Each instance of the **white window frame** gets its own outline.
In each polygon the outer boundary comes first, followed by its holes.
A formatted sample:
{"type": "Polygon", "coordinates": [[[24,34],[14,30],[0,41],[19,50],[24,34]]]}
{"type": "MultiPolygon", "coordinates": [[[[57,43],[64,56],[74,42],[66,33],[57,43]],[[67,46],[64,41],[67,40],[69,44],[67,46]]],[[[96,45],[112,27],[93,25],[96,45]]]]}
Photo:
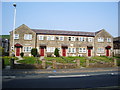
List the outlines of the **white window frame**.
{"type": "Polygon", "coordinates": [[[84,42],[86,41],[86,37],[79,37],[79,41],[84,42]]]}
{"type": "Polygon", "coordinates": [[[26,52],[31,52],[32,47],[24,47],[23,51],[26,52]]]}
{"type": "Polygon", "coordinates": [[[111,42],[111,38],[107,38],[107,42],[111,42]]]}
{"type": "Polygon", "coordinates": [[[14,34],[14,39],[19,39],[19,34],[14,34]]]}
{"type": "Polygon", "coordinates": [[[47,49],[47,52],[54,52],[55,51],[55,47],[47,47],[46,51],[47,49]]]}
{"type": "Polygon", "coordinates": [[[99,37],[98,40],[98,42],[104,42],[104,38],[103,37],[99,37]]]}
{"type": "Polygon", "coordinates": [[[80,47],[79,49],[79,53],[86,53],[86,51],[87,51],[85,47],[80,47]]]}
{"type": "Polygon", "coordinates": [[[38,35],[39,40],[44,40],[44,35],[38,35]]]}
{"type": "Polygon", "coordinates": [[[47,36],[47,40],[55,40],[55,36],[47,36]]]}
{"type": "Polygon", "coordinates": [[[98,48],[97,49],[97,53],[104,53],[104,51],[105,49],[101,47],[100,47],[98,48]]]}
{"type": "Polygon", "coordinates": [[[88,37],[88,42],[93,42],[93,38],[92,37],[88,37]]]}
{"type": "Polygon", "coordinates": [[[32,34],[24,34],[24,40],[32,40],[32,34]]]}
{"type": "Polygon", "coordinates": [[[73,37],[69,36],[68,38],[68,42],[69,41],[75,41],[76,38],[72,36],[73,37]],[[69,39],[70,37],[70,40],[69,39]]]}
{"type": "Polygon", "coordinates": [[[61,41],[64,41],[64,36],[59,36],[59,40],[61,41]]]}
{"type": "Polygon", "coordinates": [[[68,53],[76,53],[76,48],[75,48],[71,47],[73,48],[68,48],[68,53]]]}

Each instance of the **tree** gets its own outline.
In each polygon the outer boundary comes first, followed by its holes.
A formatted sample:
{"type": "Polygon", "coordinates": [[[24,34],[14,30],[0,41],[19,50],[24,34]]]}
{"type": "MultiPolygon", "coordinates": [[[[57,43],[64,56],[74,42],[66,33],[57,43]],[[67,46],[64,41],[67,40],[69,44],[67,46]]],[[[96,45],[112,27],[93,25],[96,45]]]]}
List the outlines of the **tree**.
{"type": "Polygon", "coordinates": [[[37,56],[38,52],[37,54],[37,49],[36,48],[32,48],[31,53],[34,57],[37,56]]]}
{"type": "Polygon", "coordinates": [[[54,55],[57,57],[59,57],[59,51],[57,47],[54,52],[54,55]]]}

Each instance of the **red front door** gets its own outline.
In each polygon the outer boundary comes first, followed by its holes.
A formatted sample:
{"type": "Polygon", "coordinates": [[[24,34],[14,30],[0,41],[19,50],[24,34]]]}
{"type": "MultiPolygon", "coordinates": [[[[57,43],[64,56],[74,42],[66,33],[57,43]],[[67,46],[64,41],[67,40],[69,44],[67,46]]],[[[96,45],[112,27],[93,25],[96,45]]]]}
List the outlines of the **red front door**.
{"type": "Polygon", "coordinates": [[[88,56],[91,56],[91,49],[88,49],[88,56]]]}
{"type": "Polygon", "coordinates": [[[20,56],[20,48],[16,48],[16,56],[20,56]]]}
{"type": "Polygon", "coordinates": [[[64,47],[62,50],[62,56],[66,56],[66,49],[64,47]]]}
{"type": "Polygon", "coordinates": [[[109,49],[106,49],[106,56],[109,56],[109,49]]]}
{"type": "Polygon", "coordinates": [[[44,48],[41,48],[40,51],[40,56],[44,56],[44,48]]]}

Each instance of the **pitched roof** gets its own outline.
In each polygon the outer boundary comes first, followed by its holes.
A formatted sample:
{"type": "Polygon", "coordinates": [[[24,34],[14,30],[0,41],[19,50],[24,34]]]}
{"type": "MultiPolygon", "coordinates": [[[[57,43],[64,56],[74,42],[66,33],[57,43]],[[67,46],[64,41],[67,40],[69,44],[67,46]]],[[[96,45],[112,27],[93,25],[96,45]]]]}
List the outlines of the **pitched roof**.
{"type": "Polygon", "coordinates": [[[95,33],[93,32],[86,32],[74,31],[70,31],[56,30],[51,30],[37,29],[30,29],[33,30],[35,33],[40,34],[45,34],[58,35],[70,35],[83,36],[95,36],[95,33]]]}

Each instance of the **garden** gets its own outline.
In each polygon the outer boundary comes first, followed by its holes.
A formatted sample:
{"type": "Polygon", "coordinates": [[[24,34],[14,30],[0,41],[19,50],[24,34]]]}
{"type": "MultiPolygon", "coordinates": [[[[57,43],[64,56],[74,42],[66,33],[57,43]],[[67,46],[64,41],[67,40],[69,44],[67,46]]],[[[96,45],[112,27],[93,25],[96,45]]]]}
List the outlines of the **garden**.
{"type": "MultiPolygon", "coordinates": [[[[120,66],[120,57],[111,57],[103,56],[89,57],[85,57],[73,56],[75,57],[69,56],[67,57],[59,56],[58,50],[55,50],[55,51],[54,55],[57,57],[44,57],[45,62],[43,63],[45,64],[44,68],[48,69],[46,68],[51,67],[52,70],[53,66],[53,61],[55,61],[56,65],[56,66],[60,66],[62,68],[64,65],[65,67],[69,66],[69,68],[72,67],[76,68],[76,64],[77,65],[79,64],[80,67],[86,67],[87,64],[86,63],[90,64],[89,65],[89,67],[107,67],[111,66],[110,67],[114,66],[114,59],[118,60],[116,62],[118,63],[115,65],[120,66]],[[79,63],[77,64],[77,60],[79,60],[79,63]]],[[[4,61],[4,65],[6,66],[11,65],[11,62],[10,62],[12,58],[14,58],[15,62],[20,64],[16,64],[14,65],[17,69],[19,66],[20,70],[22,68],[27,69],[25,68],[29,69],[28,67],[32,67],[30,69],[32,68],[34,69],[41,68],[42,70],[43,60],[40,60],[40,56],[37,56],[37,48],[36,50],[35,48],[31,50],[31,54],[34,55],[30,57],[24,56],[24,53],[22,53],[20,54],[22,59],[16,58],[18,57],[12,57],[6,56],[0,57],[1,61],[3,57],[4,61]]]]}

